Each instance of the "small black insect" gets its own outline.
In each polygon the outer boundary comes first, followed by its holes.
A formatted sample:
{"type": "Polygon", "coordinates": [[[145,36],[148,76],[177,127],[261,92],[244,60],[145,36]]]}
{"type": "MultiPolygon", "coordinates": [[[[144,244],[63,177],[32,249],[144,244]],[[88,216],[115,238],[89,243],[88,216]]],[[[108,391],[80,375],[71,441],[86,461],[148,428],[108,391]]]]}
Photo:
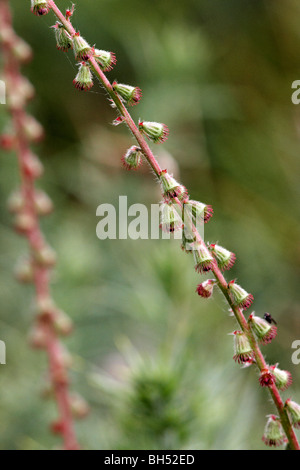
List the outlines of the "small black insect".
{"type": "Polygon", "coordinates": [[[274,323],[276,325],[277,323],[271,315],[270,313],[265,313],[263,317],[267,322],[271,324],[274,323]]]}

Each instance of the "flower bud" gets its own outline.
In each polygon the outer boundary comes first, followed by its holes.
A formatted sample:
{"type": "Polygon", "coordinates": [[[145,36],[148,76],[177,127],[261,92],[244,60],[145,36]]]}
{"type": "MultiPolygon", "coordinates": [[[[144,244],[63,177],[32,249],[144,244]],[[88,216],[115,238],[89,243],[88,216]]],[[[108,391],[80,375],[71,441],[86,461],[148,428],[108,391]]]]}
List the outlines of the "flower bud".
{"type": "Polygon", "coordinates": [[[27,176],[34,179],[40,178],[43,173],[44,169],[42,164],[38,157],[34,154],[32,152],[28,152],[25,157],[23,161],[23,170],[26,176],[27,176]]]}
{"type": "Polygon", "coordinates": [[[274,377],[275,381],[275,385],[276,385],[278,389],[283,391],[287,389],[292,383],[292,377],[290,372],[285,370],[282,370],[277,367],[278,364],[269,367],[270,370],[274,377]]]}
{"type": "Polygon", "coordinates": [[[139,121],[139,129],[141,133],[145,134],[147,138],[151,141],[155,143],[161,143],[166,141],[168,137],[169,133],[169,129],[168,128],[165,124],[154,122],[143,121],[139,121]]]}
{"type": "Polygon", "coordinates": [[[56,263],[57,258],[55,252],[50,246],[45,244],[44,246],[34,252],[34,258],[36,263],[41,266],[47,268],[52,268],[56,263]]]}
{"type": "Polygon", "coordinates": [[[198,294],[200,296],[204,298],[208,298],[212,296],[214,286],[216,285],[216,281],[212,279],[208,279],[210,280],[207,280],[197,286],[196,291],[198,294]]]}
{"type": "Polygon", "coordinates": [[[111,70],[116,63],[116,57],[114,53],[102,50],[97,49],[93,49],[93,54],[94,58],[99,65],[103,72],[107,72],[111,70]]]}
{"type": "Polygon", "coordinates": [[[58,50],[62,50],[63,52],[67,52],[68,50],[73,48],[73,42],[72,38],[64,27],[60,22],[56,22],[56,24],[52,27],[54,30],[56,41],[56,46],[58,50]]]}
{"type": "Polygon", "coordinates": [[[259,378],[259,382],[262,387],[268,387],[274,384],[275,383],[275,379],[272,373],[267,369],[263,369],[260,374],[259,378]]]}
{"type": "Polygon", "coordinates": [[[36,222],[34,215],[27,212],[21,212],[16,214],[14,221],[14,227],[16,231],[20,234],[26,235],[29,232],[35,228],[36,222]]]}
{"type": "Polygon", "coordinates": [[[41,16],[46,14],[49,12],[50,8],[48,0],[31,0],[31,11],[37,16],[41,16]]]}
{"type": "Polygon", "coordinates": [[[72,394],[70,398],[70,402],[71,408],[72,413],[75,418],[80,419],[84,418],[89,414],[90,410],[90,409],[86,401],[78,394],[72,394]]]}
{"type": "Polygon", "coordinates": [[[191,245],[193,249],[193,253],[195,264],[195,270],[199,273],[205,273],[209,271],[213,268],[214,263],[214,259],[211,255],[207,249],[202,243],[198,242],[195,242],[191,244],[191,245]]]}
{"type": "Polygon", "coordinates": [[[0,137],[0,147],[4,150],[10,150],[14,149],[16,141],[16,139],[14,135],[6,134],[2,134],[0,137]]]}
{"type": "Polygon", "coordinates": [[[112,84],[113,89],[114,89],[127,104],[127,105],[132,106],[138,104],[142,96],[142,93],[140,88],[131,86],[130,85],[120,84],[116,82],[118,81],[114,81],[112,84]]]}
{"type": "Polygon", "coordinates": [[[278,447],[279,446],[287,442],[287,439],[284,433],[280,420],[277,416],[273,415],[271,415],[267,416],[268,420],[267,421],[262,439],[264,443],[268,446],[278,447]]]}
{"type": "Polygon", "coordinates": [[[256,337],[261,343],[266,344],[270,343],[275,336],[276,338],[277,332],[277,327],[274,325],[272,325],[262,318],[255,316],[253,311],[248,318],[248,322],[252,330],[256,337]]]}
{"type": "Polygon", "coordinates": [[[42,216],[50,214],[53,210],[53,204],[50,198],[44,191],[40,190],[36,190],[34,196],[34,203],[36,211],[39,216],[42,216]]]}
{"type": "Polygon", "coordinates": [[[87,42],[80,34],[78,31],[74,36],[73,39],[73,47],[76,60],[85,61],[87,61],[91,56],[93,54],[93,50],[87,42]]]}
{"type": "Polygon", "coordinates": [[[74,80],[73,81],[74,86],[79,90],[83,91],[87,91],[91,89],[94,84],[92,75],[89,64],[85,63],[87,62],[83,62],[79,65],[79,69],[77,74],[74,80]]]}
{"type": "Polygon", "coordinates": [[[236,257],[234,253],[216,244],[210,244],[209,248],[211,252],[216,259],[219,267],[222,270],[226,270],[230,269],[233,265],[235,261],[236,257]]]}
{"type": "Polygon", "coordinates": [[[213,210],[212,206],[193,200],[189,200],[184,203],[184,208],[190,210],[194,222],[197,223],[197,221],[204,221],[205,224],[209,221],[213,214],[213,210]]]}
{"type": "Polygon", "coordinates": [[[32,59],[33,55],[32,49],[28,43],[26,42],[21,38],[17,36],[16,35],[11,45],[11,49],[12,53],[17,60],[21,63],[26,63],[30,61],[32,59]]]}
{"type": "Polygon", "coordinates": [[[124,116],[119,116],[113,120],[112,124],[115,126],[117,126],[123,123],[124,121],[125,123],[125,119],[124,116]]]}
{"type": "Polygon", "coordinates": [[[137,170],[140,166],[142,162],[142,153],[140,148],[136,146],[131,146],[127,151],[122,157],[121,160],[124,167],[128,170],[137,170]]]}
{"type": "Polygon", "coordinates": [[[183,199],[187,197],[188,196],[186,188],[177,182],[167,171],[168,170],[162,170],[161,175],[160,173],[159,180],[161,185],[163,196],[167,198],[168,197],[175,198],[173,197],[178,197],[179,199],[183,199]]]}
{"type": "Polygon", "coordinates": [[[173,202],[164,202],[160,204],[160,223],[159,227],[165,232],[172,232],[172,233],[182,227],[182,220],[175,208],[174,204],[171,203],[173,202]]]}
{"type": "Polygon", "coordinates": [[[290,416],[292,424],[295,428],[299,429],[300,427],[300,405],[294,401],[290,400],[292,399],[287,399],[285,403],[285,408],[288,412],[290,416]]]}
{"type": "Polygon", "coordinates": [[[34,271],[32,263],[32,261],[26,257],[24,257],[19,260],[14,270],[14,274],[16,279],[21,283],[29,283],[33,282],[34,278],[34,271]]]}
{"type": "Polygon", "coordinates": [[[228,288],[231,295],[233,301],[235,305],[241,308],[246,309],[251,305],[253,301],[253,297],[252,294],[247,293],[242,287],[237,284],[236,284],[234,280],[233,280],[228,283],[228,288]]]}
{"type": "Polygon", "coordinates": [[[73,330],[73,323],[71,319],[64,311],[57,309],[55,309],[53,323],[57,333],[63,336],[68,336],[73,330]]]}
{"type": "Polygon", "coordinates": [[[39,142],[43,139],[44,135],[44,130],[42,126],[34,117],[30,115],[26,115],[23,121],[23,129],[27,139],[33,142],[39,142]]]}
{"type": "Polygon", "coordinates": [[[14,214],[22,211],[24,207],[24,200],[22,192],[20,190],[16,190],[9,196],[8,203],[8,208],[9,212],[14,213],[14,214]]]}
{"type": "Polygon", "coordinates": [[[234,354],[233,359],[240,364],[250,363],[251,364],[253,363],[254,357],[253,352],[248,339],[245,333],[241,331],[235,331],[232,333],[234,336],[234,354]]]}
{"type": "Polygon", "coordinates": [[[37,317],[40,322],[50,323],[52,324],[55,318],[57,308],[53,300],[49,297],[44,297],[42,298],[38,298],[37,300],[36,309],[36,313],[37,317]]]}
{"type": "Polygon", "coordinates": [[[31,328],[30,332],[29,333],[28,342],[30,346],[34,349],[47,349],[48,339],[45,329],[42,327],[43,326],[38,324],[31,328]]]}

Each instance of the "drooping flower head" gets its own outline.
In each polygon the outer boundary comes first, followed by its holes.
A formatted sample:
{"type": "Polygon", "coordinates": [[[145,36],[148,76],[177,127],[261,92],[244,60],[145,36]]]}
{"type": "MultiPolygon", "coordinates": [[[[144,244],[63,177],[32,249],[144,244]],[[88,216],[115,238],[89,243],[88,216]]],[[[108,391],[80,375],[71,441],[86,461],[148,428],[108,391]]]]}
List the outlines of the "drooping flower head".
{"type": "Polygon", "coordinates": [[[292,383],[292,376],[290,372],[285,370],[282,370],[278,368],[278,364],[269,367],[269,368],[275,379],[275,384],[277,388],[283,391],[287,389],[292,383]]]}
{"type": "Polygon", "coordinates": [[[162,171],[159,177],[159,181],[161,185],[163,196],[166,198],[170,197],[171,198],[177,197],[181,200],[183,200],[188,197],[188,194],[186,188],[178,182],[177,182],[175,178],[166,171],[168,170],[162,170],[162,171]]]}
{"type": "Polygon", "coordinates": [[[212,296],[214,286],[216,285],[216,281],[212,279],[210,279],[203,282],[197,286],[196,291],[198,294],[200,296],[204,298],[208,298],[212,296]]]}
{"type": "Polygon", "coordinates": [[[96,61],[104,73],[105,72],[111,71],[117,60],[115,54],[112,52],[107,51],[98,49],[93,49],[93,56],[96,61]]]}
{"type": "Polygon", "coordinates": [[[37,16],[42,16],[48,13],[50,9],[49,5],[48,0],[31,0],[31,11],[37,16]]]}
{"type": "Polygon", "coordinates": [[[151,141],[155,143],[162,143],[166,141],[168,137],[169,133],[169,129],[168,128],[165,124],[156,122],[143,121],[139,120],[139,124],[138,122],[140,132],[146,135],[147,138],[151,141]]]}
{"type": "Polygon", "coordinates": [[[300,405],[294,401],[290,400],[292,399],[287,399],[285,403],[285,408],[288,412],[291,418],[292,423],[295,428],[299,429],[300,427],[300,405]]]}
{"type": "Polygon", "coordinates": [[[275,336],[276,338],[277,332],[277,328],[276,326],[269,323],[264,319],[254,315],[254,311],[253,313],[251,313],[248,319],[248,322],[252,330],[256,337],[261,343],[266,344],[270,343],[275,336]]]}
{"type": "Polygon", "coordinates": [[[209,247],[211,252],[216,259],[219,267],[222,270],[228,270],[232,267],[235,262],[236,257],[234,253],[217,244],[210,244],[209,247]]]}
{"type": "Polygon", "coordinates": [[[73,48],[73,41],[70,35],[69,34],[60,22],[56,22],[56,23],[52,28],[54,29],[56,41],[56,45],[57,49],[67,52],[68,50],[73,48]]]}
{"type": "Polygon", "coordinates": [[[140,88],[118,83],[115,80],[112,84],[113,89],[119,94],[122,99],[127,105],[132,106],[138,104],[142,96],[142,93],[140,88]]]}
{"type": "Polygon", "coordinates": [[[124,167],[128,170],[135,170],[139,168],[142,162],[142,153],[140,148],[136,146],[131,146],[127,151],[122,157],[121,160],[124,167]]]}
{"type": "Polygon", "coordinates": [[[272,447],[277,447],[287,442],[287,439],[284,433],[280,420],[277,416],[273,415],[268,415],[267,418],[268,418],[262,439],[264,443],[268,446],[272,447]]]}
{"type": "Polygon", "coordinates": [[[235,280],[233,280],[228,283],[228,288],[231,295],[233,301],[236,306],[246,309],[249,308],[253,301],[253,296],[244,290],[242,287],[235,283],[235,280]]]}
{"type": "Polygon", "coordinates": [[[232,333],[234,336],[234,354],[233,359],[240,364],[244,364],[247,363],[252,364],[254,359],[254,354],[248,339],[245,333],[241,331],[235,331],[232,333]]]}
{"type": "Polygon", "coordinates": [[[86,40],[81,36],[79,32],[77,32],[73,37],[73,47],[76,60],[84,61],[88,61],[88,59],[92,56],[93,52],[93,50],[86,40]]]}
{"type": "Polygon", "coordinates": [[[191,244],[191,245],[195,263],[195,270],[199,273],[205,273],[211,270],[213,267],[215,261],[211,254],[210,254],[208,250],[203,244],[198,242],[195,242],[191,244]]]}
{"type": "Polygon", "coordinates": [[[209,205],[193,200],[187,200],[184,205],[184,209],[187,210],[191,212],[192,219],[195,225],[197,226],[197,222],[202,222],[206,223],[209,221],[213,214],[213,209],[211,205],[209,205]]]}
{"type": "Polygon", "coordinates": [[[77,74],[74,80],[73,81],[74,86],[79,90],[83,91],[87,91],[91,89],[94,84],[92,75],[89,64],[85,62],[83,62],[79,65],[79,69],[77,74]]]}
{"type": "Polygon", "coordinates": [[[182,227],[182,220],[176,209],[175,205],[170,201],[165,201],[161,203],[160,208],[160,228],[165,232],[170,232],[172,233],[182,227]]]}

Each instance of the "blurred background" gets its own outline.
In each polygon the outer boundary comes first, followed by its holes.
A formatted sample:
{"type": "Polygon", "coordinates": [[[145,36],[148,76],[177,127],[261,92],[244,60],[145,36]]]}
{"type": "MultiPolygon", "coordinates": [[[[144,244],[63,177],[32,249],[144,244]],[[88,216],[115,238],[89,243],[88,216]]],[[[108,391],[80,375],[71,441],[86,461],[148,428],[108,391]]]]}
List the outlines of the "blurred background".
{"type": "MultiPolygon", "coordinates": [[[[98,83],[89,93],[78,92],[71,83],[77,71],[72,51],[67,54],[57,51],[51,26],[55,22],[52,13],[39,19],[30,13],[30,2],[11,0],[16,30],[34,49],[34,61],[22,69],[36,88],[36,97],[28,109],[45,126],[46,139],[34,148],[45,166],[45,175],[37,182],[55,202],[55,212],[41,222],[49,243],[58,251],[58,261],[51,289],[57,304],[71,316],[75,325],[74,333],[64,342],[74,357],[71,373],[72,387],[86,398],[91,408],[89,417],[75,425],[82,445],[85,449],[266,449],[261,440],[267,415],[276,412],[267,391],[259,387],[255,368],[243,369],[233,361],[232,332],[237,326],[219,292],[207,301],[197,296],[194,289],[203,278],[194,272],[192,258],[180,251],[180,242],[163,240],[99,240],[96,235],[96,208],[103,203],[118,205],[119,195],[128,195],[128,204],[143,203],[149,208],[161,199],[153,175],[146,164],[134,174],[123,171],[120,162],[121,156],[133,142],[125,127],[112,127],[116,115],[98,83]]],[[[191,197],[213,205],[214,217],[205,228],[206,241],[219,243],[237,254],[236,266],[226,275],[228,280],[234,278],[255,297],[253,308],[258,316],[269,311],[278,322],[278,337],[262,350],[270,363],[292,372],[294,383],[282,396],[300,401],[300,366],[292,363],[292,341],[300,339],[299,298],[299,191],[300,107],[291,102],[292,82],[300,78],[300,6],[298,0],[184,0],[163,1],[159,0],[77,0],[73,24],[90,43],[115,53],[118,61],[109,78],[141,87],[143,94],[142,102],[132,109],[133,118],[164,122],[170,127],[170,137],[164,145],[152,147],[162,167],[168,167],[189,189],[191,197]]],[[[0,365],[0,449],[50,449],[60,440],[50,435],[47,424],[57,416],[54,404],[41,398],[47,364],[44,354],[29,349],[27,337],[33,318],[33,290],[16,282],[13,275],[14,264],[27,249],[26,242],[13,232],[6,202],[11,191],[18,186],[18,170],[14,154],[1,151],[0,194],[0,292],[1,304],[0,337],[7,346],[7,365],[0,365]]],[[[5,106],[0,107],[0,125],[3,130],[8,122],[5,106]]],[[[71,6],[70,1],[58,0],[58,6],[64,10],[71,6]]]]}

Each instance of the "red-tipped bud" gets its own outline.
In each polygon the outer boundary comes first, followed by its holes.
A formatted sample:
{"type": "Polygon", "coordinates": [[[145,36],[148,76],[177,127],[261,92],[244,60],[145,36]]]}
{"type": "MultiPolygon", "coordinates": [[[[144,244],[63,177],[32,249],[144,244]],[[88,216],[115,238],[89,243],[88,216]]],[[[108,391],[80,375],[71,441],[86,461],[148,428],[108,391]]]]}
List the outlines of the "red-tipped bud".
{"type": "Polygon", "coordinates": [[[244,364],[247,363],[252,364],[254,359],[254,355],[248,339],[245,333],[241,331],[235,331],[232,333],[234,336],[234,354],[233,359],[240,364],[244,364]]]}
{"type": "Polygon", "coordinates": [[[287,439],[284,433],[280,420],[277,416],[273,415],[271,415],[267,416],[268,420],[267,421],[262,439],[264,443],[268,446],[273,447],[277,447],[287,442],[287,439]]]}
{"type": "Polygon", "coordinates": [[[269,323],[264,319],[254,315],[254,311],[253,313],[251,313],[248,319],[248,322],[252,330],[256,337],[261,343],[266,344],[270,343],[275,336],[276,338],[277,332],[277,328],[276,326],[269,323]]]}
{"type": "Polygon", "coordinates": [[[214,257],[216,258],[218,265],[221,270],[229,270],[234,264],[236,257],[234,253],[216,244],[210,244],[209,248],[214,257]]]}
{"type": "Polygon", "coordinates": [[[119,116],[113,120],[112,124],[115,126],[117,126],[123,123],[124,121],[125,123],[125,118],[123,116],[119,116]]]}
{"type": "Polygon", "coordinates": [[[105,72],[111,71],[113,67],[116,63],[116,57],[114,53],[102,50],[97,49],[93,49],[93,54],[94,58],[99,65],[101,69],[105,72]]]}
{"type": "Polygon", "coordinates": [[[31,11],[37,16],[42,16],[48,13],[50,9],[49,3],[48,0],[31,0],[31,11]]]}
{"type": "Polygon", "coordinates": [[[162,170],[161,175],[160,173],[159,180],[161,185],[163,196],[166,198],[170,197],[171,198],[177,197],[181,200],[187,199],[188,195],[186,188],[175,180],[175,178],[166,171],[168,170],[162,170]]]}
{"type": "Polygon", "coordinates": [[[31,178],[36,179],[40,177],[43,173],[44,168],[41,162],[38,157],[34,154],[30,152],[28,152],[25,157],[23,161],[23,170],[25,175],[31,178]]]}
{"type": "Polygon", "coordinates": [[[142,93],[140,88],[118,83],[119,82],[115,81],[111,84],[113,88],[127,105],[132,106],[138,104],[142,96],[142,93]]]}
{"type": "Polygon", "coordinates": [[[165,232],[170,232],[172,233],[182,227],[182,220],[177,211],[176,212],[176,208],[172,202],[162,202],[160,205],[160,228],[165,232]]]}
{"type": "Polygon", "coordinates": [[[63,52],[67,52],[68,50],[73,48],[73,42],[72,38],[64,27],[60,22],[58,22],[53,26],[52,27],[54,30],[56,41],[56,46],[58,50],[62,50],[63,52]]]}
{"type": "Polygon", "coordinates": [[[241,308],[245,309],[249,308],[253,301],[253,297],[252,294],[247,293],[242,287],[237,284],[236,284],[234,280],[233,280],[228,283],[228,288],[231,295],[233,301],[235,305],[241,308]]]}
{"type": "Polygon", "coordinates": [[[272,373],[267,369],[263,369],[260,374],[259,378],[259,382],[262,387],[268,387],[274,384],[275,383],[275,379],[272,373]]]}
{"type": "Polygon", "coordinates": [[[275,379],[275,384],[277,388],[283,391],[287,389],[292,383],[292,376],[290,372],[285,370],[282,370],[278,368],[278,364],[269,367],[269,368],[275,379]]]}
{"type": "Polygon", "coordinates": [[[198,294],[200,296],[204,298],[208,298],[212,296],[214,286],[216,285],[216,281],[211,279],[210,279],[208,280],[207,280],[197,286],[196,291],[198,294]]]}
{"type": "Polygon", "coordinates": [[[299,429],[300,427],[300,405],[294,401],[290,400],[292,399],[287,399],[285,403],[285,408],[288,412],[291,418],[292,424],[295,428],[299,429]]]}
{"type": "Polygon", "coordinates": [[[91,89],[94,84],[92,75],[89,64],[85,62],[83,62],[79,65],[79,69],[77,74],[74,80],[73,81],[74,86],[79,90],[83,91],[87,91],[91,89]]]}
{"type": "Polygon", "coordinates": [[[78,31],[74,36],[73,39],[73,47],[76,60],[85,61],[87,61],[93,54],[93,50],[87,42],[80,34],[78,31]]]}
{"type": "Polygon", "coordinates": [[[142,162],[142,153],[140,148],[136,146],[131,146],[127,151],[122,157],[121,160],[124,167],[128,170],[137,170],[140,166],[142,162]]]}
{"type": "Polygon", "coordinates": [[[165,124],[161,123],[144,121],[139,121],[139,129],[141,133],[145,134],[147,138],[151,141],[155,143],[161,143],[166,141],[168,137],[169,133],[169,129],[168,128],[165,124]]]}
{"type": "Polygon", "coordinates": [[[191,244],[191,245],[195,263],[195,270],[199,273],[205,273],[209,271],[213,268],[215,260],[204,245],[198,242],[195,242],[191,244]]]}
{"type": "Polygon", "coordinates": [[[185,209],[191,210],[191,214],[194,221],[196,225],[198,221],[204,221],[205,224],[209,221],[213,214],[213,210],[212,206],[193,200],[187,200],[184,205],[185,209]]]}

